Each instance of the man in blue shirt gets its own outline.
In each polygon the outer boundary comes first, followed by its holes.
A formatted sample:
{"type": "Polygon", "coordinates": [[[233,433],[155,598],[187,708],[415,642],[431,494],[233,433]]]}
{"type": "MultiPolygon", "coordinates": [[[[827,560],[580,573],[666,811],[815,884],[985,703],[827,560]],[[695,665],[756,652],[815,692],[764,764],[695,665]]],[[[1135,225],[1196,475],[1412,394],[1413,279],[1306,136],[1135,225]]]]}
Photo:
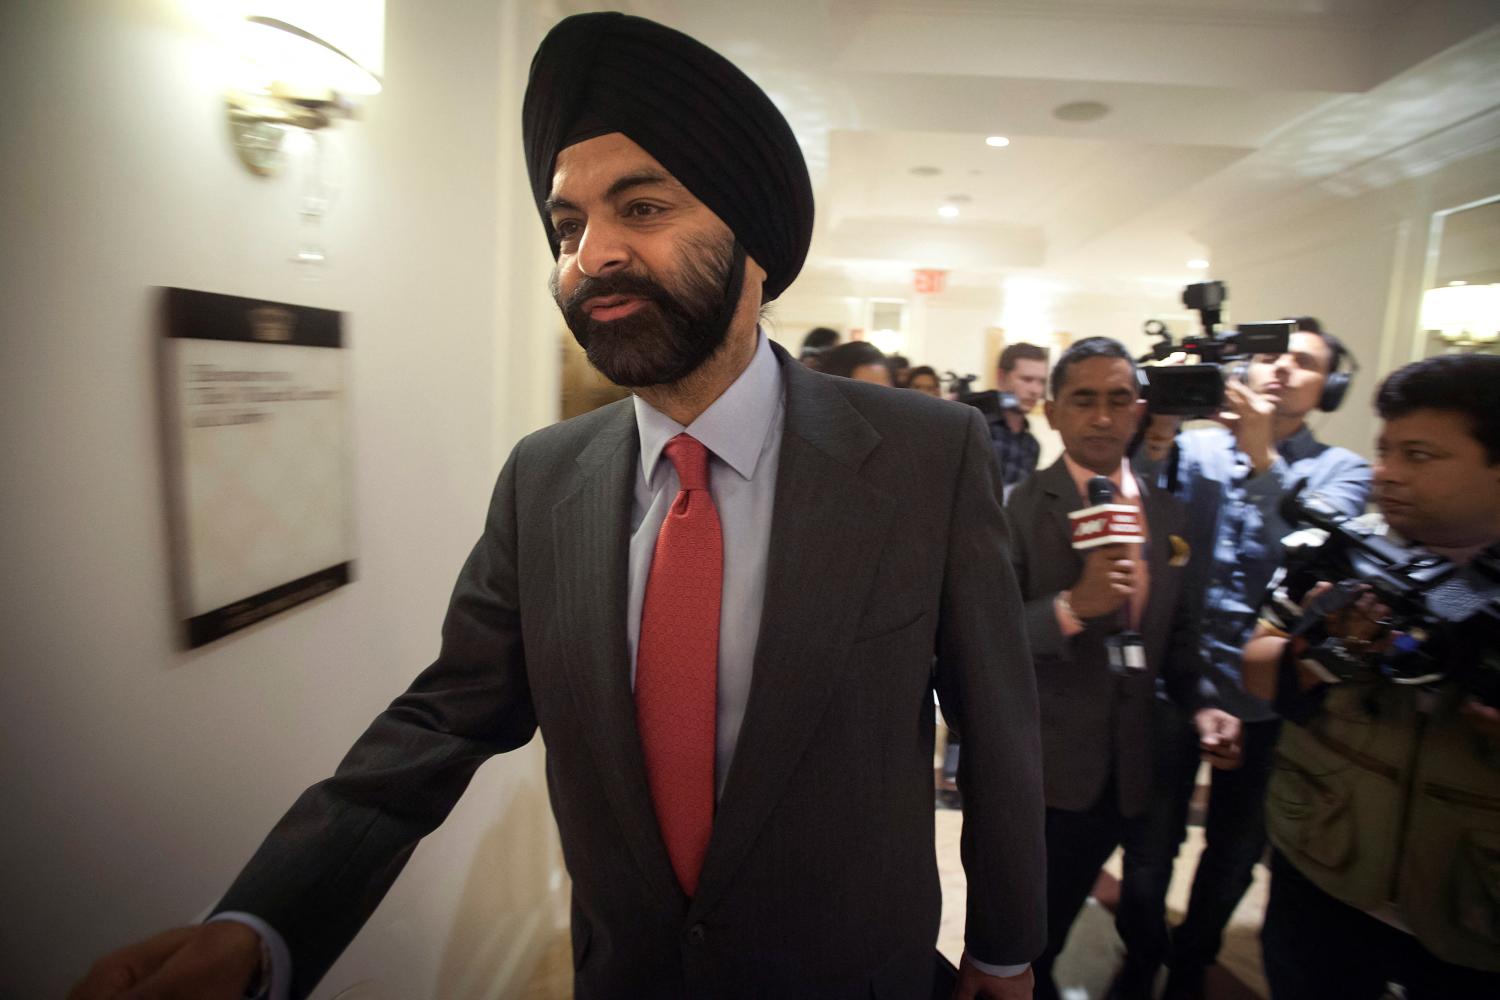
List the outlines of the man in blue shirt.
{"type": "MultiPolygon", "coordinates": [[[[1188,504],[1190,544],[1206,594],[1202,634],[1208,699],[1243,720],[1243,765],[1237,770],[1213,770],[1205,828],[1206,846],[1195,875],[1187,915],[1174,933],[1168,998],[1202,997],[1204,970],[1216,960],[1225,925],[1251,881],[1253,868],[1265,849],[1264,798],[1279,722],[1268,703],[1245,692],[1241,682],[1241,653],[1253,630],[1262,594],[1282,558],[1281,539],[1291,530],[1277,510],[1282,498],[1301,481],[1352,517],[1363,511],[1370,488],[1370,464],[1351,451],[1317,442],[1305,420],[1315,409],[1335,409],[1348,386],[1349,374],[1338,371],[1345,349],[1311,317],[1302,317],[1283,355],[1255,357],[1245,371],[1244,381],[1229,380],[1221,427],[1180,433],[1181,417],[1154,416],[1135,464],[1143,478],[1159,475],[1188,504]]],[[[1162,798],[1161,836],[1181,841],[1197,770],[1196,738],[1184,731],[1175,788],[1162,798]]]]}

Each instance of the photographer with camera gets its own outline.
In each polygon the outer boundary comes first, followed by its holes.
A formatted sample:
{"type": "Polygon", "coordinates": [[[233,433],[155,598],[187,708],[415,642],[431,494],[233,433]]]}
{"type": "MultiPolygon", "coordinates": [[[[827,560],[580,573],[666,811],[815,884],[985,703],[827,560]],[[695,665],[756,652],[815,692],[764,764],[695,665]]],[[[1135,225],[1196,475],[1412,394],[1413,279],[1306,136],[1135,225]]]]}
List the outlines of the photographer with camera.
{"type": "MultiPolygon", "coordinates": [[[[1133,463],[1142,477],[1173,490],[1188,505],[1188,540],[1203,559],[1200,569],[1205,608],[1202,642],[1211,701],[1243,720],[1243,765],[1235,770],[1213,770],[1205,824],[1206,847],[1199,860],[1184,921],[1174,930],[1166,997],[1181,1000],[1203,997],[1205,969],[1216,961],[1226,924],[1252,880],[1253,867],[1265,851],[1264,798],[1279,721],[1269,703],[1241,689],[1241,655],[1254,627],[1261,595],[1282,559],[1281,539],[1290,530],[1277,508],[1294,483],[1304,481],[1347,515],[1361,513],[1369,492],[1370,466],[1354,452],[1317,442],[1306,422],[1312,411],[1336,409],[1347,390],[1351,374],[1339,370],[1346,350],[1311,317],[1302,317],[1279,354],[1253,354],[1241,374],[1213,375],[1222,382],[1222,405],[1215,418],[1224,426],[1181,432],[1182,416],[1154,413],[1133,463]]],[[[1181,734],[1181,766],[1170,781],[1177,817],[1168,834],[1172,851],[1182,842],[1197,769],[1188,734],[1181,734]]],[[[1208,283],[1218,294],[1204,311],[1210,344],[1224,286],[1208,283]]]]}
{"type": "Polygon", "coordinates": [[[1109,996],[1118,1000],[1147,999],[1168,945],[1164,902],[1176,849],[1152,831],[1160,824],[1158,748],[1164,734],[1189,719],[1200,751],[1218,766],[1233,766],[1238,756],[1239,723],[1232,715],[1200,704],[1199,606],[1189,576],[1184,511],[1179,500],[1138,481],[1124,455],[1144,415],[1135,364],[1119,342],[1097,336],[1076,342],[1058,359],[1044,412],[1065,445],[1061,459],[1019,485],[1006,507],[1012,523],[1030,527],[1013,535],[1012,560],[1025,602],[1026,627],[1041,696],[1042,756],[1046,814],[1048,939],[1045,951],[1033,964],[1038,998],[1059,996],[1051,970],[1104,862],[1119,844],[1126,846],[1117,926],[1128,953],[1109,996]]]}
{"type": "Polygon", "coordinates": [[[1306,557],[1293,557],[1244,656],[1246,686],[1277,703],[1285,716],[1266,805],[1273,855],[1271,893],[1262,934],[1267,977],[1275,1000],[1381,997],[1389,980],[1403,984],[1407,998],[1500,996],[1500,564],[1500,357],[1450,354],[1412,363],[1386,378],[1375,401],[1382,421],[1375,468],[1375,497],[1385,525],[1403,544],[1379,535],[1375,516],[1346,522],[1313,495],[1287,505],[1329,536],[1306,557]]]}
{"type": "Polygon", "coordinates": [[[998,407],[992,412],[986,411],[995,454],[1006,494],[1036,470],[1040,453],[1039,441],[1031,434],[1027,416],[1045,395],[1048,372],[1048,354],[1046,349],[1032,344],[1019,342],[1005,347],[998,358],[997,371],[998,407]]]}

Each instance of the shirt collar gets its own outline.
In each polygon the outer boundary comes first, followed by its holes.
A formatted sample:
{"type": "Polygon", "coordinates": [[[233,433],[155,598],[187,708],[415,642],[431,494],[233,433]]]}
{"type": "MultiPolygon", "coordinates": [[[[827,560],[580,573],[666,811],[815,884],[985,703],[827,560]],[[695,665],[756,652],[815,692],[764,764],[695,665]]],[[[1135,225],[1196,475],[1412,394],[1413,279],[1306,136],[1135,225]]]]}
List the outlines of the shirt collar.
{"type": "MultiPolygon", "coordinates": [[[[1134,501],[1138,498],[1139,492],[1135,478],[1131,472],[1128,458],[1122,458],[1121,465],[1108,477],[1117,489],[1117,499],[1134,501]]],[[[1075,462],[1065,451],[1063,458],[1069,473],[1082,498],[1087,502],[1088,496],[1088,481],[1098,474],[1075,462]]]]}
{"type": "Polygon", "coordinates": [[[753,477],[767,432],[782,402],[783,390],[780,367],[763,331],[757,331],[757,349],[748,366],[724,392],[689,426],[685,427],[651,406],[638,395],[632,397],[640,444],[640,468],[648,486],[652,485],[658,461],[666,443],[680,433],[687,432],[748,482],[753,477]]]}
{"type": "Polygon", "coordinates": [[[1303,458],[1312,457],[1319,453],[1321,446],[1313,436],[1311,428],[1304,422],[1300,428],[1278,445],[1278,451],[1289,462],[1293,462],[1303,458]]]}

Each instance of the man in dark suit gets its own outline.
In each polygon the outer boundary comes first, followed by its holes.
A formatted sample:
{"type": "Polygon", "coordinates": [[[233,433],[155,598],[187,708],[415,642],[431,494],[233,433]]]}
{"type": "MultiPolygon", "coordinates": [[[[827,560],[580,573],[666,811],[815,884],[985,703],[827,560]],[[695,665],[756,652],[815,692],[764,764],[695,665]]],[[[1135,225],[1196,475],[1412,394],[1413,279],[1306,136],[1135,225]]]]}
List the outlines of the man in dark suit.
{"type": "Polygon", "coordinates": [[[788,124],[750,80],[701,44],[651,22],[610,13],[569,18],[551,32],[534,61],[524,114],[528,167],[557,263],[552,288],[566,320],[596,366],[636,396],[521,440],[500,475],[484,530],[455,587],[437,661],[361,736],[333,777],[305,792],[233,884],[211,923],[168,933],[105,959],[74,996],[237,997],[260,976],[274,994],[306,995],[368,917],[420,839],[442,822],[482,761],[544,733],[550,794],[572,883],[575,987],[578,997],[913,997],[931,994],[940,903],[931,804],[935,689],[967,737],[963,771],[969,920],[957,996],[1017,999],[1030,994],[1029,962],[1043,947],[1042,808],[1036,695],[1015,582],[1007,570],[1009,541],[982,419],[973,409],[811,372],[771,345],[756,325],[760,307],[796,276],[811,236],[811,189],[788,124]]]}
{"type": "Polygon", "coordinates": [[[1149,491],[1132,476],[1124,455],[1144,412],[1133,361],[1120,343],[1106,338],[1089,338],[1074,345],[1057,361],[1045,414],[1064,442],[1064,456],[1017,487],[1006,506],[1012,521],[1030,528],[1017,534],[1011,557],[1022,589],[1041,702],[1048,867],[1048,944],[1035,966],[1038,997],[1057,997],[1051,968],[1102,864],[1122,842],[1127,852],[1116,924],[1127,947],[1126,965],[1112,987],[1112,996],[1148,998],[1167,945],[1164,904],[1175,849],[1147,851],[1162,840],[1145,836],[1153,820],[1165,820],[1147,805],[1163,791],[1161,769],[1180,766],[1181,756],[1159,743],[1172,731],[1173,712],[1193,719],[1204,753],[1227,765],[1237,754],[1238,721],[1220,710],[1201,707],[1195,606],[1185,575],[1184,510],[1174,497],[1149,491]],[[1145,524],[1145,544],[1114,543],[1081,553],[1073,548],[1069,514],[1086,506],[1088,480],[1102,476],[1110,481],[1115,502],[1137,506],[1145,524]],[[1131,668],[1128,646],[1143,654],[1143,662],[1131,668]]]}

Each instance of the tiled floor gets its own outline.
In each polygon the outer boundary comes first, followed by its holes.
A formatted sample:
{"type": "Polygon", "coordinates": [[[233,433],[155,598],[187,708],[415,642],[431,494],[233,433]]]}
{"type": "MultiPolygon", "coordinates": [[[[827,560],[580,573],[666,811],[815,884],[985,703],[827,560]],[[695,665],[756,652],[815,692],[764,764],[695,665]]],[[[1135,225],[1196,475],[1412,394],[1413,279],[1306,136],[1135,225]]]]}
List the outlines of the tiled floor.
{"type": "MultiPolygon", "coordinates": [[[[1079,917],[1054,972],[1066,1000],[1096,1000],[1104,995],[1122,955],[1122,946],[1115,931],[1112,914],[1091,900],[1079,917]]],[[[1221,969],[1210,970],[1210,1000],[1247,1000],[1268,995],[1261,968],[1258,934],[1266,897],[1268,874],[1263,866],[1256,866],[1255,881],[1231,919],[1220,960],[1221,969]]],[[[937,850],[943,894],[943,914],[938,946],[955,963],[961,955],[966,883],[959,859],[960,812],[941,808],[936,815],[937,850]]],[[[1178,859],[1168,899],[1169,922],[1181,920],[1194,868],[1203,845],[1201,828],[1193,827],[1178,859]]],[[[1121,858],[1118,851],[1105,868],[1118,878],[1121,858]]]]}

